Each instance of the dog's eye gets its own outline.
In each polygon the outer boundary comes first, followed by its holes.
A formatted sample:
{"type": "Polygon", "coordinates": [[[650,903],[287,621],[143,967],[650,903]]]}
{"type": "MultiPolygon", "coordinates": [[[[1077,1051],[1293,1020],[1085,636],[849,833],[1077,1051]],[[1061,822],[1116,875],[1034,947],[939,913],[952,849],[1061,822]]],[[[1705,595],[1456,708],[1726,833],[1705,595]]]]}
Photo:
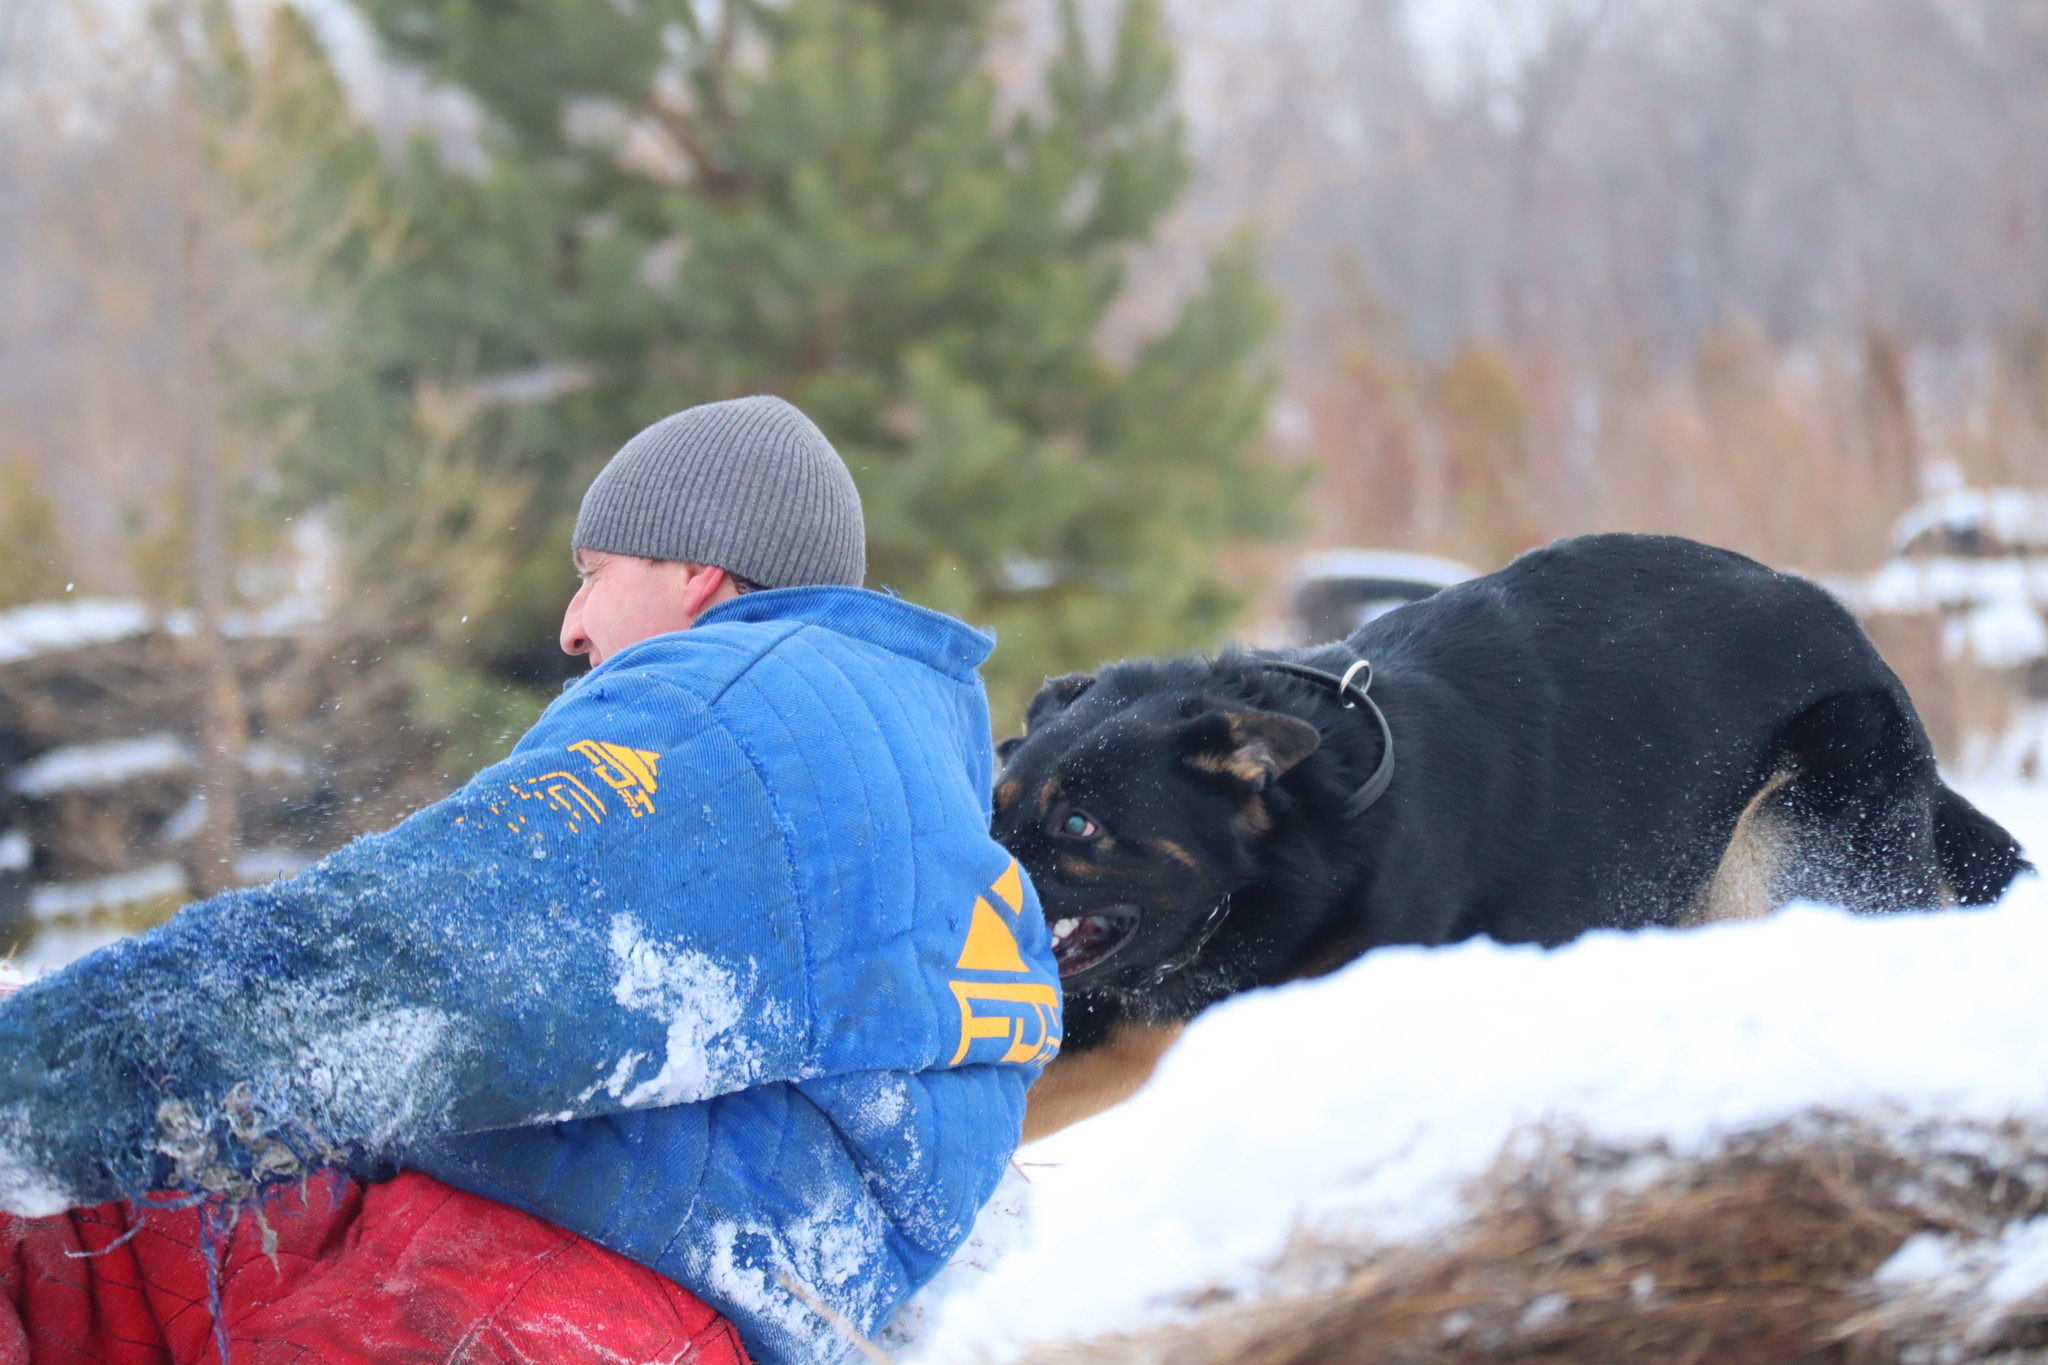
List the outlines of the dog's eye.
{"type": "Polygon", "coordinates": [[[1068,815],[1062,823],[1061,828],[1062,832],[1075,838],[1093,838],[1099,833],[1099,829],[1093,821],[1083,813],[1075,812],[1068,815]]]}

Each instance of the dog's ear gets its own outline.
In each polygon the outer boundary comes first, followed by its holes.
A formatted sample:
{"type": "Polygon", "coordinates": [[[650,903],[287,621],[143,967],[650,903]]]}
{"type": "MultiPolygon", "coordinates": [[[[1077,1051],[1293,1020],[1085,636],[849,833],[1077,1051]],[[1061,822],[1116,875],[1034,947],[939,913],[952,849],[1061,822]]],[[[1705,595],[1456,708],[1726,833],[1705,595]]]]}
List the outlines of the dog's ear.
{"type": "Polygon", "coordinates": [[[1210,712],[1193,726],[1187,762],[1204,770],[1228,775],[1260,790],[1318,750],[1322,738],[1314,724],[1280,712],[1210,712]]]}
{"type": "Polygon", "coordinates": [[[1027,733],[1047,717],[1070,706],[1096,682],[1096,676],[1086,673],[1071,673],[1060,677],[1047,679],[1028,707],[1025,717],[1025,726],[1027,733]]]}
{"type": "Polygon", "coordinates": [[[996,744],[994,752],[998,763],[1006,762],[1012,753],[1024,743],[1025,736],[1021,735],[1007,737],[996,744]]]}

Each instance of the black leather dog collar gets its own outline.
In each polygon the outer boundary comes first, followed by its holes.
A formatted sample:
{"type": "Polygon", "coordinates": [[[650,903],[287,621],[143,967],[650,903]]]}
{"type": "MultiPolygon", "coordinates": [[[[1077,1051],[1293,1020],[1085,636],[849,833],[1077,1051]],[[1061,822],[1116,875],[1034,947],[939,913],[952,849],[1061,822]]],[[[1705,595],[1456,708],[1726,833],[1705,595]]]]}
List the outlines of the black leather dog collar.
{"type": "Polygon", "coordinates": [[[1394,746],[1390,727],[1383,713],[1368,692],[1373,678],[1371,664],[1363,659],[1355,662],[1342,677],[1305,665],[1280,660],[1257,660],[1260,667],[1313,681],[1328,687],[1336,694],[1346,709],[1355,709],[1355,704],[1345,698],[1354,697],[1368,709],[1376,722],[1383,742],[1382,758],[1374,771],[1349,799],[1341,812],[1349,820],[1360,816],[1383,795],[1391,781],[1395,770],[1394,746]],[[1361,685],[1352,681],[1362,669],[1367,680],[1361,685]]]}

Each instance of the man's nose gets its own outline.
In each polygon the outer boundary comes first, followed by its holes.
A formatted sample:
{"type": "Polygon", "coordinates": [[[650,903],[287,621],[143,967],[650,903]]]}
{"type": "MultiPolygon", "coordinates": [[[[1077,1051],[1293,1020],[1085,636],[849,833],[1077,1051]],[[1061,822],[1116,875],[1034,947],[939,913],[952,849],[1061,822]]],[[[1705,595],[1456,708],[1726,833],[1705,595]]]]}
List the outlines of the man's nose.
{"type": "Polygon", "coordinates": [[[586,591],[580,588],[567,606],[559,638],[560,646],[564,652],[573,655],[584,655],[589,653],[592,646],[583,626],[583,601],[586,591]]]}

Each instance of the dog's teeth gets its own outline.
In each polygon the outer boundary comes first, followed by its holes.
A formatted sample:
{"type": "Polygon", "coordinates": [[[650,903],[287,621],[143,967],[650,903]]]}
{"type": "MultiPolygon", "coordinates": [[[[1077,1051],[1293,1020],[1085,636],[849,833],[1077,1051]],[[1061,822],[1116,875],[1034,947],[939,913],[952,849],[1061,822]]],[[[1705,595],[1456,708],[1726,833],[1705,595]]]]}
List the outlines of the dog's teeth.
{"type": "Polygon", "coordinates": [[[1066,918],[1053,922],[1051,938],[1054,943],[1060,942],[1078,928],[1081,922],[1080,918],[1066,918]]]}

